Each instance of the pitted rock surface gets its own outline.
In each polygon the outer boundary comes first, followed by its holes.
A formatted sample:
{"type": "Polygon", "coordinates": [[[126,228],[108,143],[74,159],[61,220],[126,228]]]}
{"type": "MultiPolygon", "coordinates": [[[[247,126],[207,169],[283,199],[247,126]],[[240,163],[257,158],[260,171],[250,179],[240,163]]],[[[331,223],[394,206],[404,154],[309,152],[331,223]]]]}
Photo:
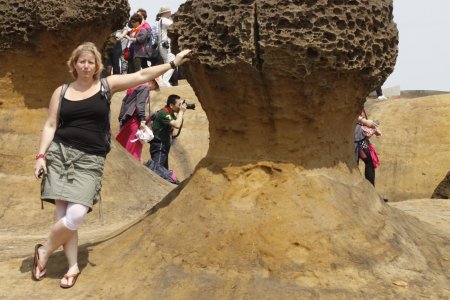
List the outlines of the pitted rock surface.
{"type": "Polygon", "coordinates": [[[286,77],[293,76],[300,80],[317,70],[324,70],[341,74],[347,71],[357,70],[369,80],[368,84],[378,85],[389,74],[393,71],[397,54],[398,39],[396,26],[392,21],[392,5],[386,1],[325,1],[237,1],[230,3],[226,1],[188,1],[178,10],[176,18],[177,23],[173,31],[180,36],[177,43],[184,48],[194,49],[196,58],[203,65],[215,68],[228,67],[236,63],[245,63],[268,72],[264,76],[278,78],[280,74],[286,77]]]}
{"type": "Polygon", "coordinates": [[[279,161],[294,161],[310,168],[336,165],[339,161],[354,162],[352,154],[345,150],[351,148],[353,143],[349,138],[352,134],[355,115],[362,107],[363,100],[370,91],[384,81],[395,65],[398,39],[390,1],[329,1],[235,1],[231,4],[227,1],[188,1],[178,10],[172,36],[179,39],[174,48],[193,48],[193,62],[188,65],[188,79],[208,113],[210,124],[211,144],[209,155],[219,159],[249,161],[264,159],[279,161]],[[321,149],[329,149],[326,157],[317,155],[321,149]],[[252,144],[252,149],[244,148],[246,144],[252,144]]]}
{"type": "Polygon", "coordinates": [[[34,1],[30,0],[0,0],[0,83],[2,87],[0,91],[0,107],[25,107],[36,108],[47,107],[51,94],[59,83],[71,81],[71,77],[67,70],[66,62],[74,48],[81,43],[87,41],[94,42],[100,50],[106,38],[115,30],[122,27],[128,17],[129,7],[128,1],[124,0],[115,1],[49,0],[34,1]]]}
{"type": "Polygon", "coordinates": [[[68,38],[81,27],[86,27],[86,31],[81,33],[88,38],[92,38],[94,34],[103,32],[112,28],[120,28],[128,16],[129,6],[128,2],[124,0],[114,1],[101,1],[61,0],[63,1],[47,0],[34,1],[24,0],[0,0],[0,33],[0,53],[10,50],[21,50],[27,52],[27,50],[33,49],[43,51],[47,45],[39,43],[39,35],[45,32],[61,38],[61,42],[68,38]]]}

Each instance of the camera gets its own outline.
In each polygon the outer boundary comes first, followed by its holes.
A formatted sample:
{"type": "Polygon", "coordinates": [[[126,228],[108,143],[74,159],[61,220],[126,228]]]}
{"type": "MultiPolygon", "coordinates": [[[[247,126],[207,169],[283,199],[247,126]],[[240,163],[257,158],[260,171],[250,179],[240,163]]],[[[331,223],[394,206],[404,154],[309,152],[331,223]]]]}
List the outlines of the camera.
{"type": "Polygon", "coordinates": [[[190,104],[185,101],[187,100],[183,99],[182,102],[182,104],[186,104],[186,108],[188,109],[195,110],[195,103],[190,104]]]}
{"type": "Polygon", "coordinates": [[[161,44],[162,47],[166,49],[169,49],[170,47],[170,46],[168,41],[163,41],[161,44]]]}

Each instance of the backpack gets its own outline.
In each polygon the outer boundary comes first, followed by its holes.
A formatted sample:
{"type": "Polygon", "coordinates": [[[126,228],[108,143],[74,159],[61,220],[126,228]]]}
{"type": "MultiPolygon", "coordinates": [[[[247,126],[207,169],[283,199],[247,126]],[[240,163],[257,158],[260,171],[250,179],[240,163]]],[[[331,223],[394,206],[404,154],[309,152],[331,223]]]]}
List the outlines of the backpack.
{"type": "Polygon", "coordinates": [[[150,58],[154,56],[155,54],[155,50],[153,46],[153,37],[152,33],[151,28],[145,29],[146,31],[146,38],[144,44],[144,52],[147,56],[147,58],[150,58]]]}
{"type": "Polygon", "coordinates": [[[151,26],[151,32],[152,42],[153,48],[157,48],[157,47],[159,43],[158,33],[159,29],[158,30],[159,26],[158,21],[157,21],[153,23],[153,26],[151,26]]]}
{"type": "MultiPolygon", "coordinates": [[[[108,114],[105,118],[104,134],[105,142],[105,155],[109,153],[111,149],[111,129],[110,122],[111,112],[110,108],[111,100],[111,92],[108,84],[106,78],[100,78],[101,86],[101,95],[104,100],[107,101],[108,109],[108,114]]],[[[58,117],[59,117],[61,105],[62,100],[70,84],[63,84],[60,95],[59,99],[58,110],[58,117]]],[[[63,121],[59,118],[60,122],[59,126],[61,126],[63,121]]]]}
{"type": "Polygon", "coordinates": [[[152,66],[156,65],[163,64],[163,60],[160,54],[159,48],[160,36],[160,31],[159,29],[161,25],[161,21],[156,21],[152,24],[151,29],[152,48],[152,52],[149,58],[152,64],[152,66]]]}

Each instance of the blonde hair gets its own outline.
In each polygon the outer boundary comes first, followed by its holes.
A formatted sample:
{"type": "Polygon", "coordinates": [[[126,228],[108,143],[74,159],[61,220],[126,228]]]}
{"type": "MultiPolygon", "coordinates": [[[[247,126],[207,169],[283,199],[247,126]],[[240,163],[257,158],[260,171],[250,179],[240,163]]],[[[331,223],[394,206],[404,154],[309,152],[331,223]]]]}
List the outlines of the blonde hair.
{"type": "Polygon", "coordinates": [[[67,62],[69,69],[70,72],[75,79],[76,79],[78,75],[76,70],[74,66],[79,58],[82,52],[89,52],[93,54],[95,59],[95,72],[93,76],[93,80],[98,80],[100,76],[101,71],[103,70],[103,66],[100,53],[93,42],[85,42],[80,45],[75,49],[73,51],[68,61],[67,62]]]}

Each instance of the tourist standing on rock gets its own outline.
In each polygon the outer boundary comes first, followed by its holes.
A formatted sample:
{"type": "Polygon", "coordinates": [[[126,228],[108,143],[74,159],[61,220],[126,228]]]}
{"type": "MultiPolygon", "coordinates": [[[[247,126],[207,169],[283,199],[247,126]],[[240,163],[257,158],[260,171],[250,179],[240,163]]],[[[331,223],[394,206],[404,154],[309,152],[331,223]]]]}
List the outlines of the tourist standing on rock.
{"type": "Polygon", "coordinates": [[[119,115],[120,130],[116,138],[116,140],[138,161],[140,162],[143,144],[137,140],[135,135],[138,130],[145,130],[147,117],[146,116],[146,104],[150,105],[150,90],[159,90],[159,85],[155,79],[154,79],[148,83],[145,83],[132,88],[128,89],[126,95],[123,100],[119,115]]]}
{"type": "Polygon", "coordinates": [[[70,267],[59,284],[63,288],[69,288],[74,285],[80,272],[77,262],[78,246],[78,228],[86,215],[92,208],[100,192],[104,161],[110,147],[110,131],[109,122],[111,93],[124,90],[153,79],[187,61],[190,50],[181,51],[170,63],[148,68],[132,74],[112,75],[100,81],[100,74],[102,70],[101,55],[93,43],[88,42],[80,45],[72,53],[67,64],[75,80],[69,84],[58,87],[52,94],[49,106],[48,117],[44,125],[40,141],[34,169],[35,178],[42,177],[41,190],[41,200],[55,203],[57,220],[51,229],[47,241],[42,245],[38,243],[35,247],[32,275],[35,280],[40,280],[46,275],[46,264],[51,254],[62,245],[70,267]]]}
{"type": "Polygon", "coordinates": [[[132,73],[141,70],[142,66],[142,61],[147,59],[147,55],[145,51],[145,42],[147,38],[147,34],[151,34],[150,28],[145,28],[142,23],[144,19],[140,13],[136,13],[131,16],[130,21],[132,29],[126,37],[130,41],[130,46],[128,64],[128,73],[132,73]]]}
{"type": "MultiPolygon", "coordinates": [[[[116,48],[116,40],[115,33],[112,33],[103,45],[101,53],[103,54],[102,60],[103,60],[104,69],[102,72],[101,77],[106,77],[110,75],[114,72],[117,71],[118,65],[119,64],[115,64],[114,57],[115,52],[116,48]]],[[[120,71],[119,73],[116,74],[120,74],[120,71]]]]}
{"type": "MultiPolygon", "coordinates": [[[[169,7],[164,6],[160,8],[159,13],[160,19],[158,25],[158,30],[159,50],[164,64],[169,62],[169,61],[173,60],[174,56],[171,52],[170,40],[167,33],[168,29],[173,23],[171,12],[169,7]]],[[[159,83],[161,87],[171,87],[170,81],[170,77],[171,78],[175,70],[169,70],[162,75],[160,83],[159,83]]]]}
{"type": "Polygon", "coordinates": [[[363,110],[358,117],[358,121],[355,128],[355,134],[354,138],[355,148],[355,152],[358,163],[360,158],[365,164],[365,178],[375,186],[375,170],[379,165],[378,158],[375,149],[373,145],[369,140],[373,135],[380,136],[382,135],[378,128],[379,122],[378,120],[372,120],[368,119],[366,112],[363,110]]]}
{"type": "Polygon", "coordinates": [[[152,49],[152,30],[150,25],[147,21],[147,13],[145,9],[139,8],[136,12],[142,16],[142,20],[140,28],[145,30],[145,37],[142,32],[141,35],[138,35],[139,46],[137,49],[135,46],[135,57],[141,58],[141,68],[148,68],[148,60],[150,56],[152,49]]]}
{"type": "Polygon", "coordinates": [[[155,21],[151,24],[152,42],[152,54],[149,60],[152,66],[157,65],[164,63],[162,58],[160,54],[159,47],[160,32],[159,28],[161,17],[159,13],[156,16],[155,21]]]}
{"type": "Polygon", "coordinates": [[[124,37],[127,35],[128,31],[128,27],[126,25],[123,29],[115,31],[115,34],[116,42],[114,50],[112,60],[113,58],[113,74],[120,74],[127,73],[128,66],[127,65],[127,60],[125,60],[123,56],[123,51],[127,48],[128,40],[124,37]]]}

